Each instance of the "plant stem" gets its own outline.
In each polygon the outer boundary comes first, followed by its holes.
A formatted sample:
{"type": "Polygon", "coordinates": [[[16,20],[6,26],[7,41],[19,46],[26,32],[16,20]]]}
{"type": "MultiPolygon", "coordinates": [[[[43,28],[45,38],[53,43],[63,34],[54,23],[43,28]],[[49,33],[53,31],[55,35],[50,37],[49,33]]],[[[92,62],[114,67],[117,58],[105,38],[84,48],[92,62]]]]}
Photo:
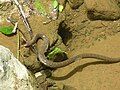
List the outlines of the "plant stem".
{"type": "Polygon", "coordinates": [[[33,33],[29,23],[28,20],[25,15],[24,11],[22,7],[19,3],[18,0],[13,0],[15,3],[18,9],[20,14],[22,17],[24,23],[30,35],[31,40],[33,36],[33,33]]]}

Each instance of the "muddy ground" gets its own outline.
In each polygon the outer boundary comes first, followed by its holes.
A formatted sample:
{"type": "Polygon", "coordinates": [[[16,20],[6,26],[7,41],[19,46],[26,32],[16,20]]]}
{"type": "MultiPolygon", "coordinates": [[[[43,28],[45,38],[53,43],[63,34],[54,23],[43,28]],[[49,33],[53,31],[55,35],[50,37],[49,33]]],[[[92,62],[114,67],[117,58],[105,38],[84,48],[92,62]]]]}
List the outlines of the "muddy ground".
{"type": "MultiPolygon", "coordinates": [[[[72,10],[69,6],[70,5],[66,5],[66,9],[59,16],[58,20],[52,22],[46,25],[43,25],[42,22],[44,21],[42,17],[34,15],[32,15],[29,19],[30,24],[32,28],[34,34],[37,33],[45,33],[49,38],[51,42],[51,44],[55,42],[58,38],[58,42],[57,46],[64,50],[67,54],[68,58],[69,58],[82,53],[94,53],[112,57],[119,57],[120,53],[120,48],[119,50],[120,44],[120,32],[119,34],[120,28],[120,20],[92,20],[88,17],[86,9],[84,4],[81,6],[76,10],[72,10]]],[[[58,82],[62,83],[66,86],[67,86],[65,90],[120,90],[120,85],[119,87],[120,81],[120,63],[116,63],[110,64],[99,61],[101,60],[93,59],[81,59],[83,60],[79,60],[74,63],[73,63],[68,66],[58,69],[55,70],[50,78],[56,82],[58,82]]],[[[0,44],[3,45],[7,47],[17,56],[17,34],[9,37],[4,35],[0,33],[0,44]]],[[[28,59],[21,57],[20,61],[27,66],[31,68],[33,68],[33,70],[39,70],[39,64],[36,64],[35,59],[36,56],[34,54],[30,54],[32,55],[26,58],[28,59]]],[[[24,25],[23,24],[21,20],[19,23],[19,27],[26,35],[27,36],[24,25]]],[[[22,46],[20,50],[20,55],[23,56],[25,48],[24,51],[22,46]]]]}

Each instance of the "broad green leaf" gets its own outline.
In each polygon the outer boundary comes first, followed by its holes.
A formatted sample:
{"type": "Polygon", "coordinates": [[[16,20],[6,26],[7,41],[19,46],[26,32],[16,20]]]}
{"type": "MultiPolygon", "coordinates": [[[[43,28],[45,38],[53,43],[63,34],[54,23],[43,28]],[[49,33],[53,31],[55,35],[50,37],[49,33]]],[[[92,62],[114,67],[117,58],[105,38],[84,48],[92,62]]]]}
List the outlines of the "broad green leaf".
{"type": "Polygon", "coordinates": [[[45,11],[44,7],[40,1],[41,0],[35,0],[34,4],[36,9],[38,10],[38,12],[42,13],[40,14],[46,15],[46,11],[45,11]]]}
{"type": "Polygon", "coordinates": [[[51,60],[53,58],[54,58],[55,55],[59,53],[60,54],[66,53],[60,49],[61,48],[55,47],[47,56],[47,58],[51,60]]]}
{"type": "Polygon", "coordinates": [[[14,27],[12,26],[0,26],[0,32],[4,34],[9,35],[13,33],[12,30],[13,32],[14,27]]]}
{"type": "Polygon", "coordinates": [[[59,12],[62,12],[64,7],[61,5],[59,5],[59,12]]]}
{"type": "Polygon", "coordinates": [[[52,2],[53,8],[57,8],[58,6],[59,5],[57,0],[52,0],[52,2]]]}

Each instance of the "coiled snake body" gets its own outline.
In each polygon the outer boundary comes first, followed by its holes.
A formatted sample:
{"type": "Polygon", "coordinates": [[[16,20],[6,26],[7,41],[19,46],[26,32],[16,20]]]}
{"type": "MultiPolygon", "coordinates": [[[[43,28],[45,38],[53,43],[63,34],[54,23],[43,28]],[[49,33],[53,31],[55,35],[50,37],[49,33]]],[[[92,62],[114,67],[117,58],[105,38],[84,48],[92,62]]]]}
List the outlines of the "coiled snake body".
{"type": "Polygon", "coordinates": [[[38,58],[40,61],[40,62],[49,67],[54,68],[58,68],[66,66],[74,62],[78,59],[80,60],[84,58],[92,58],[99,59],[105,62],[112,62],[110,63],[120,62],[120,57],[116,58],[114,58],[102,55],[90,53],[86,53],[80,54],[74,57],[68,59],[64,61],[58,62],[56,62],[49,60],[48,61],[44,54],[48,48],[49,44],[49,40],[47,36],[43,34],[36,34],[30,42],[27,42],[25,46],[29,46],[28,47],[36,43],[38,39],[42,39],[44,41],[44,45],[43,46],[44,52],[39,52],[38,50],[37,54],[38,58]]]}

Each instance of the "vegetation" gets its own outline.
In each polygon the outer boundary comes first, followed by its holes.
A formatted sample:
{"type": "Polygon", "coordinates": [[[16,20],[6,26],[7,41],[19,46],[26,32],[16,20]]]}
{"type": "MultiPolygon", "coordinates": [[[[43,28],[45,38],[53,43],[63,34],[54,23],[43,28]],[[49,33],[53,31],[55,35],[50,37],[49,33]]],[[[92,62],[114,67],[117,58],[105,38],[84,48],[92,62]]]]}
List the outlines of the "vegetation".
{"type": "Polygon", "coordinates": [[[1,26],[0,28],[0,32],[6,35],[9,35],[13,33],[14,32],[12,32],[14,27],[12,26],[1,26]]]}
{"type": "Polygon", "coordinates": [[[48,53],[47,57],[50,61],[51,60],[55,57],[55,55],[59,54],[64,55],[65,52],[59,48],[57,47],[55,47],[55,49],[54,47],[50,53],[48,53]]]}

